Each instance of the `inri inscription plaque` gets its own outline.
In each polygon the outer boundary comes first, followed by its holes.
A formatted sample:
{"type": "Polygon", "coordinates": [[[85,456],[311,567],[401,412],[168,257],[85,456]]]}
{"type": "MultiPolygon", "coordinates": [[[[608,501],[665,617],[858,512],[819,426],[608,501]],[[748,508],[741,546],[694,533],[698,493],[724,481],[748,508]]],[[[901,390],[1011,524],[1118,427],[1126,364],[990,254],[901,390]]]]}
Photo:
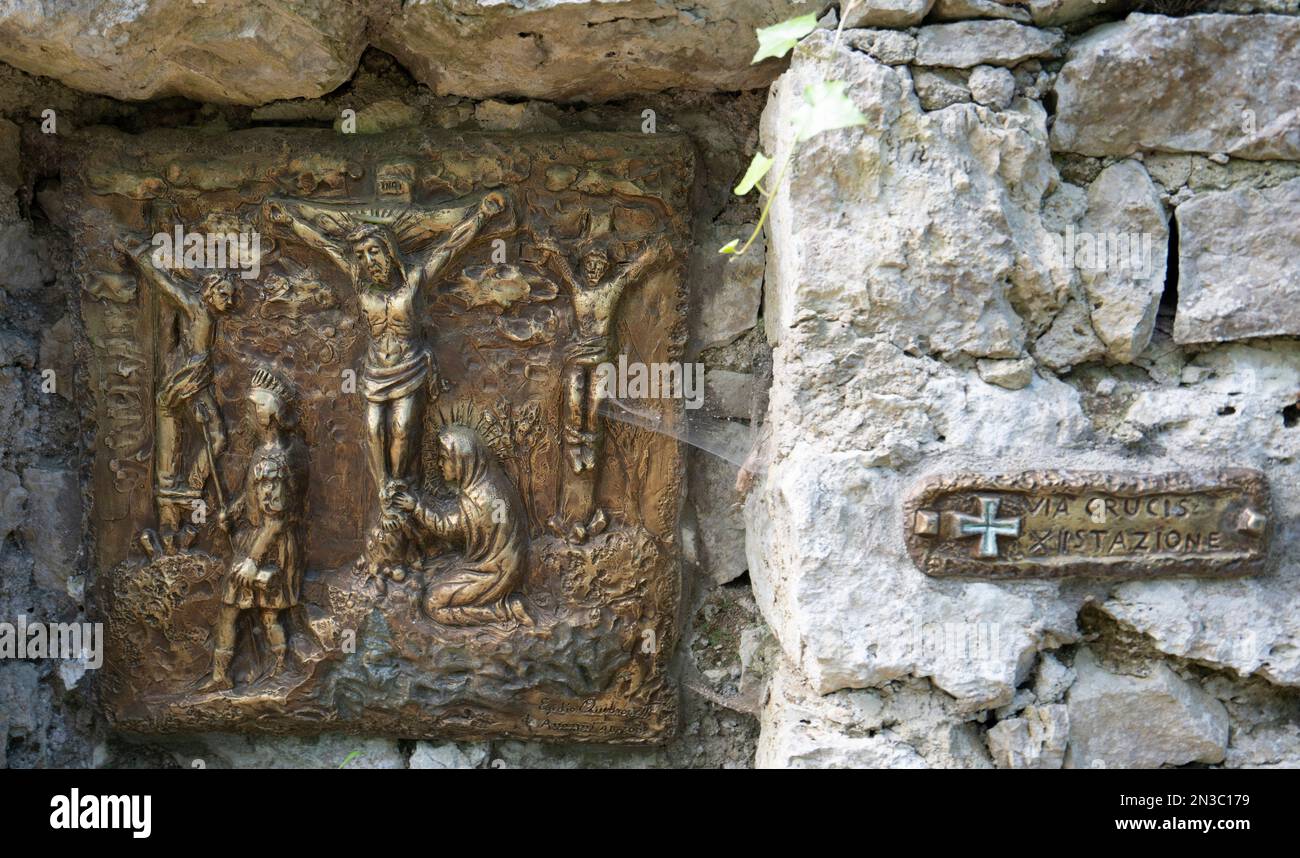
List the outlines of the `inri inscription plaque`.
{"type": "Polygon", "coordinates": [[[905,503],[905,536],[909,553],[920,569],[936,577],[1003,578],[1054,578],[1074,575],[1113,578],[1147,578],[1179,575],[1225,577],[1257,574],[1265,568],[1270,530],[1270,503],[1264,475],[1254,470],[1230,469],[1221,471],[1151,475],[1047,471],[1002,475],[965,474],[932,478],[918,486],[905,503]]]}
{"type": "Polygon", "coordinates": [[[678,513],[682,489],[682,401],[669,398],[612,404],[595,377],[602,362],[678,362],[686,339],[683,274],[694,158],[686,140],[669,135],[336,134],[330,131],[262,129],[230,134],[85,132],[70,147],[69,183],[97,419],[94,468],[95,610],[107,622],[107,653],[97,692],[112,723],[125,730],[346,731],[412,737],[519,737],[630,743],[661,741],[676,724],[676,697],[667,674],[679,601],[678,513]]]}

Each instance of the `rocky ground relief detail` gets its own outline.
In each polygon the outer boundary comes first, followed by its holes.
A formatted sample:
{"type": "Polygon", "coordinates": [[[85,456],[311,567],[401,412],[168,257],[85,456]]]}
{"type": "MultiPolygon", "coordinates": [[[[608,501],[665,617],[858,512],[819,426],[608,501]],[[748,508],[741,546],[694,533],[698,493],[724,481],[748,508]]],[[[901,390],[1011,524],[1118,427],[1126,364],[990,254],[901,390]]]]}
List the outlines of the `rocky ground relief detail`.
{"type": "Polygon", "coordinates": [[[408,737],[539,738],[622,743],[661,742],[676,729],[678,703],[666,670],[676,634],[681,579],[677,518],[682,499],[681,402],[657,398],[612,417],[595,368],[605,360],[675,361],[687,342],[683,274],[694,155],[683,137],[601,133],[523,136],[400,132],[353,142],[327,131],[253,130],[213,138],[177,131],[132,136],[102,129],[84,132],[68,170],[98,430],[94,460],[96,603],[108,626],[106,666],[97,683],[101,704],[114,727],[139,733],[237,729],[279,733],[339,731],[408,737]]]}

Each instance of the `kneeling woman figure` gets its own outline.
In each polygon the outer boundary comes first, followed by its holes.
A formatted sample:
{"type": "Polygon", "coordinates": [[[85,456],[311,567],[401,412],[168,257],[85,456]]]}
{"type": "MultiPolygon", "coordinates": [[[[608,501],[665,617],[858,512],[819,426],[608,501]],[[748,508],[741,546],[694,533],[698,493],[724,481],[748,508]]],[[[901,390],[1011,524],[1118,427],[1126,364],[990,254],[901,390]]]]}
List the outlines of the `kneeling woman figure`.
{"type": "Polygon", "coordinates": [[[528,553],[527,520],[519,494],[477,434],[466,426],[448,425],[437,436],[443,478],[453,496],[428,502],[401,491],[393,497],[393,504],[410,515],[413,529],[461,547],[459,553],[426,561],[425,610],[432,619],[446,625],[462,626],[515,621],[528,625],[532,623],[517,592],[526,573],[528,553]]]}

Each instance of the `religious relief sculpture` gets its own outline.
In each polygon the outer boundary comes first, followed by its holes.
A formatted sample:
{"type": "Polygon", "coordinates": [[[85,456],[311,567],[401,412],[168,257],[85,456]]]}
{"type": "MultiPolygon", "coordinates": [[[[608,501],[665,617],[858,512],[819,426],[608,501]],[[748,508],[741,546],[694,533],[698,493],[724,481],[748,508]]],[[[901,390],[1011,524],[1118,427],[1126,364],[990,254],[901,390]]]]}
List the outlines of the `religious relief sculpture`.
{"type": "Polygon", "coordinates": [[[550,237],[539,238],[536,244],[571,296],[578,335],[566,348],[564,360],[562,417],[565,464],[572,476],[565,479],[566,511],[577,516],[566,523],[558,514],[550,523],[554,530],[579,542],[604,530],[607,520],[604,512],[594,506],[594,489],[598,474],[595,468],[604,443],[603,414],[606,387],[594,378],[594,369],[614,356],[613,325],[624,291],[639,280],[653,263],[671,258],[671,248],[662,236],[637,253],[629,265],[608,276],[609,264],[607,253],[591,230],[588,217],[588,231],[576,247],[582,270],[581,278],[575,276],[567,258],[557,241],[550,237]]]}
{"type": "Polygon", "coordinates": [[[233,686],[228,674],[236,642],[236,623],[242,611],[254,611],[264,633],[273,661],[268,674],[273,677],[283,669],[286,655],[286,636],[280,615],[298,603],[306,556],[302,538],[303,502],[307,479],[306,452],[300,440],[289,433],[296,427],[292,397],[286,385],[267,369],[260,368],[253,372],[249,396],[259,441],[252,455],[242,494],[219,514],[222,528],[229,530],[233,521],[245,519],[250,527],[234,540],[235,560],[221,580],[221,601],[215,629],[212,676],[203,690],[219,690],[233,686]]]}
{"type": "Polygon", "coordinates": [[[174,343],[162,360],[164,376],[156,392],[156,496],[161,540],[150,530],[140,535],[146,551],[152,556],[163,550],[172,551],[193,541],[195,533],[189,524],[183,534],[181,521],[202,498],[202,491],[215,470],[216,459],[226,448],[226,435],[221,413],[212,391],[213,372],[211,352],[220,316],[232,310],[239,296],[228,272],[206,272],[197,290],[155,266],[150,257],[151,246],[142,242],[131,249],[118,240],[115,245],[145,279],[155,286],[161,300],[160,313],[170,312],[179,316],[174,343]],[[202,446],[188,469],[184,467],[185,431],[187,427],[202,436],[202,446]]]}
{"type": "MultiPolygon", "coordinates": [[[[337,237],[329,237],[283,200],[269,200],[264,209],[268,223],[285,227],[349,276],[370,336],[361,377],[361,392],[366,401],[367,450],[371,476],[376,492],[376,507],[411,484],[419,427],[427,398],[438,396],[438,376],[433,356],[423,341],[419,315],[425,291],[438,279],[489,219],[503,210],[506,199],[498,192],[487,193],[440,245],[406,259],[392,230],[387,224],[362,221],[363,214],[324,215],[320,220],[333,226],[337,237]]],[[[384,570],[392,579],[403,580],[407,571],[399,564],[391,564],[384,570]]],[[[396,517],[388,512],[380,526],[389,533],[397,529],[396,517]]],[[[369,569],[376,574],[380,571],[377,557],[368,557],[369,569]]]]}
{"type": "Polygon", "coordinates": [[[448,625],[472,625],[482,623],[515,621],[531,625],[531,620],[516,590],[522,586],[527,567],[529,541],[521,498],[484,442],[469,428],[452,424],[438,434],[437,446],[444,484],[450,489],[450,497],[422,499],[400,491],[392,497],[393,506],[408,518],[410,525],[422,535],[457,546],[455,554],[429,557],[422,565],[427,583],[423,605],[430,618],[448,625]]]}
{"type": "Polygon", "coordinates": [[[676,697],[668,671],[679,600],[683,403],[669,396],[636,402],[637,422],[596,375],[602,362],[680,362],[686,337],[683,265],[693,164],[690,146],[672,135],[432,135],[408,131],[357,139],[324,131],[261,129],[214,138],[170,131],[131,136],[101,129],[84,133],[66,172],[80,203],[74,216],[98,423],[95,470],[97,550],[93,608],[107,623],[107,655],[97,688],[102,707],[117,727],[142,732],[255,729],[262,732],[348,731],[409,737],[520,738],[629,743],[660,742],[676,727],[676,697]],[[163,234],[196,252],[168,258],[154,253],[163,234]],[[237,239],[236,258],[211,252],[237,239]]]}

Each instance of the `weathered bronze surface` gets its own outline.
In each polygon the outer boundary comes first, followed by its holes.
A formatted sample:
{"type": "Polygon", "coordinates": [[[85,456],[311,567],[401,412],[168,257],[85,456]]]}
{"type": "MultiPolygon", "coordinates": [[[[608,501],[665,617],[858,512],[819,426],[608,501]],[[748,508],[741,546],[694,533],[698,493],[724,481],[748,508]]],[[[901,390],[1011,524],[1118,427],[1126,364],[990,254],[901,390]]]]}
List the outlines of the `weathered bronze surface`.
{"type": "Polygon", "coordinates": [[[415,131],[363,137],[308,130],[261,129],[220,136],[171,131],[132,136],[97,129],[80,135],[69,171],[97,420],[93,510],[97,540],[95,608],[107,623],[106,665],[97,686],[102,706],[117,728],[140,731],[240,729],[274,732],[351,731],[411,737],[520,737],[631,743],[661,741],[676,724],[676,696],[667,673],[680,599],[677,517],[682,495],[681,400],[639,401],[637,424],[611,419],[592,368],[621,354],[645,363],[679,361],[685,339],[684,265],[693,156],[685,140],[669,135],[433,135],[415,131]],[[198,245],[193,259],[158,257],[158,235],[254,235],[235,265],[198,245]]]}
{"type": "Polygon", "coordinates": [[[1270,503],[1265,478],[1258,470],[1231,469],[1206,473],[1171,473],[1151,476],[1111,473],[1040,471],[1003,475],[965,474],[932,478],[919,485],[905,502],[904,527],[908,551],[919,568],[931,576],[990,579],[1080,576],[1136,579],[1173,576],[1233,577],[1263,572],[1268,556],[1270,503]]]}

